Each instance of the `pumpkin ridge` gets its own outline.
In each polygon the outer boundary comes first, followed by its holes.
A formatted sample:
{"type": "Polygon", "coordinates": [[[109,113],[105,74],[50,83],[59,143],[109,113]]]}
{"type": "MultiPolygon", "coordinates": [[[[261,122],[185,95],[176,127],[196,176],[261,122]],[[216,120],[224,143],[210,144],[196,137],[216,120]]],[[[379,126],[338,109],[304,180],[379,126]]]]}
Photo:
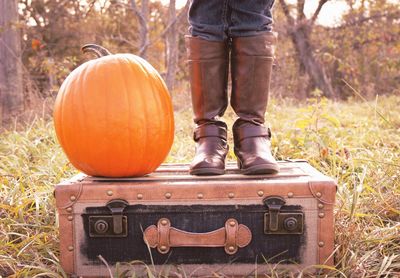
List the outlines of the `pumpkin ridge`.
{"type": "MultiPolygon", "coordinates": [[[[163,98],[160,98],[161,103],[160,105],[169,108],[165,110],[167,110],[168,116],[173,116],[173,109],[171,101],[166,101],[169,100],[170,100],[171,96],[164,81],[163,80],[160,75],[157,74],[156,76],[159,83],[156,85],[161,88],[156,88],[163,94],[163,98]]],[[[169,130],[170,130],[170,128],[174,129],[173,121],[169,118],[168,117],[164,119],[167,121],[168,127],[169,128],[163,128],[169,130]]],[[[173,137],[173,133],[172,133],[170,137],[170,138],[173,137]]]]}
{"type": "MultiPolygon", "coordinates": [[[[80,127],[80,133],[90,130],[92,135],[93,130],[93,126],[88,124],[88,118],[90,122],[92,119],[93,121],[91,112],[92,108],[91,98],[88,93],[94,90],[97,91],[97,82],[93,82],[93,77],[98,75],[98,65],[90,60],[88,63],[82,70],[79,81],[79,88],[78,92],[79,98],[77,97],[80,109],[79,118],[78,122],[80,127]],[[94,86],[91,84],[95,84],[94,86]]],[[[87,162],[84,167],[89,170],[92,175],[96,174],[93,168],[93,163],[97,161],[96,149],[94,148],[93,141],[93,135],[89,136],[82,136],[79,140],[79,147],[80,145],[79,153],[81,157],[83,153],[88,158],[87,162]]]]}
{"type": "MultiPolygon", "coordinates": [[[[157,104],[159,99],[155,97],[154,89],[154,82],[152,74],[150,77],[151,78],[150,87],[150,91],[149,96],[150,94],[151,99],[150,103],[152,104],[150,107],[146,105],[146,115],[149,115],[152,111],[153,109],[157,110],[157,112],[162,110],[159,110],[157,104]]],[[[146,171],[150,171],[153,170],[156,157],[158,161],[159,152],[157,152],[157,156],[152,156],[149,160],[146,166],[146,171]]],[[[157,130],[158,128],[156,129],[155,124],[159,125],[159,121],[157,122],[152,122],[151,129],[152,130],[157,130]]],[[[157,134],[154,136],[149,137],[152,138],[149,140],[156,141],[157,143],[159,134],[157,134]]],[[[153,150],[148,150],[148,143],[146,146],[146,152],[150,152],[153,150]]],[[[141,63],[140,62],[141,66],[145,66],[141,63]]],[[[150,145],[153,146],[153,144],[150,145]]]]}
{"type": "MultiPolygon", "coordinates": [[[[155,92],[159,93],[157,94],[162,94],[165,89],[166,88],[159,88],[161,84],[157,83],[158,76],[155,74],[151,77],[154,79],[152,83],[152,90],[153,98],[155,99],[154,103],[155,109],[161,113],[162,110],[163,112],[163,107],[165,110],[165,108],[162,101],[159,97],[155,97],[155,92]]],[[[156,137],[161,139],[163,136],[159,134],[161,131],[164,135],[165,131],[164,130],[165,122],[163,121],[162,123],[158,122],[158,126],[157,128],[160,132],[156,135],[158,136],[156,137]]],[[[151,166],[154,171],[154,169],[157,163],[154,160],[149,163],[149,167],[151,166]]],[[[164,147],[162,144],[163,147],[159,156],[165,156],[165,152],[164,147]]]]}
{"type": "MultiPolygon", "coordinates": [[[[78,68],[72,73],[75,78],[72,78],[66,81],[69,89],[65,95],[65,101],[68,103],[64,106],[65,110],[64,113],[65,117],[62,124],[63,128],[66,132],[65,141],[69,142],[77,140],[67,132],[71,127],[71,113],[73,116],[74,98],[75,87],[78,83],[75,79],[79,80],[81,69],[78,68]]],[[[67,156],[71,163],[73,165],[79,170],[81,168],[75,159],[77,151],[76,152],[76,147],[71,146],[71,144],[67,144],[67,149],[69,149],[67,156]]]]}
{"type": "MultiPolygon", "coordinates": [[[[172,105],[171,107],[170,102],[166,105],[167,100],[170,100],[170,95],[168,89],[165,84],[163,80],[156,70],[152,68],[152,73],[151,77],[153,82],[151,82],[152,90],[152,95],[155,100],[154,104],[154,108],[159,112],[164,112],[169,115],[171,115],[172,105]],[[156,98],[155,92],[159,93],[156,98]],[[158,97],[161,95],[163,97],[158,97]]],[[[158,158],[164,161],[168,155],[171,147],[171,141],[167,139],[168,140],[163,140],[161,147],[158,153],[159,154],[158,158]]],[[[170,120],[163,117],[162,116],[163,122],[158,124],[158,128],[159,132],[157,138],[160,137],[162,138],[165,133],[170,133],[166,131],[171,129],[170,120]],[[162,135],[159,135],[161,131],[162,135]]],[[[152,161],[148,163],[149,170],[155,170],[157,167],[157,161],[152,160],[152,161]]],[[[139,59],[143,66],[148,67],[152,67],[150,63],[143,59],[139,59]]]]}
{"type": "MultiPolygon", "coordinates": [[[[110,95],[110,89],[106,89],[108,90],[105,90],[105,94],[104,101],[105,101],[104,108],[105,109],[104,114],[104,125],[105,135],[106,141],[114,139],[112,138],[113,136],[109,133],[114,130],[112,126],[110,129],[109,123],[110,125],[110,121],[108,119],[113,116],[109,105],[111,103],[112,103],[113,94],[110,95]],[[110,103],[110,98],[111,96],[111,101],[110,103]]],[[[110,159],[106,159],[105,161],[105,165],[103,165],[103,167],[105,166],[106,172],[110,173],[108,169],[110,169],[111,163],[110,159]]],[[[105,153],[109,153],[110,151],[110,146],[108,145],[106,146],[105,147],[105,153]]],[[[97,70],[98,72],[100,66],[105,66],[105,69],[108,69],[107,65],[99,64],[101,65],[97,65],[97,70]]],[[[108,81],[109,74],[103,77],[108,81]]],[[[112,56],[108,56],[108,57],[103,59],[110,59],[114,58],[112,56]]],[[[112,173],[112,177],[113,175],[115,173],[112,173]]]]}
{"type": "MultiPolygon", "coordinates": [[[[151,160],[147,157],[145,157],[145,154],[148,153],[148,141],[147,120],[148,122],[147,116],[145,116],[143,118],[146,126],[147,127],[143,129],[143,134],[144,134],[143,138],[147,138],[144,140],[142,148],[141,157],[139,161],[143,161],[143,159],[147,159],[147,161],[151,160]]],[[[133,56],[132,59],[134,60],[135,64],[140,66],[139,67],[140,71],[144,73],[147,79],[148,78],[148,72],[137,59],[138,56],[133,56]]],[[[141,107],[145,114],[146,115],[147,115],[148,111],[147,110],[147,104],[143,94],[139,94],[141,102],[141,107]]],[[[140,170],[140,172],[147,172],[147,169],[141,165],[140,170]]],[[[140,91],[144,91],[143,89],[144,83],[140,82],[140,91]]],[[[131,70],[135,71],[135,68],[132,67],[132,64],[130,67],[131,70]]]]}
{"type": "Polygon", "coordinates": [[[106,69],[103,60],[105,59],[109,59],[110,55],[105,58],[102,57],[95,60],[90,61],[89,74],[85,77],[85,81],[89,83],[88,91],[86,95],[92,94],[92,97],[86,97],[86,105],[89,109],[85,109],[89,113],[86,119],[87,123],[95,122],[86,127],[91,130],[91,135],[86,147],[85,150],[89,150],[90,164],[100,164],[99,168],[104,173],[103,175],[109,174],[108,170],[111,165],[109,160],[104,156],[108,151],[108,145],[103,143],[108,141],[109,136],[108,121],[108,117],[109,113],[108,109],[109,99],[109,90],[105,87],[103,83],[107,77],[107,72],[103,73],[106,69]],[[96,137],[99,129],[103,131],[101,137],[96,137]],[[95,147],[96,141],[101,143],[100,147],[95,147]],[[93,98],[96,98],[95,104],[98,102],[97,107],[93,104],[93,98]],[[95,131],[96,138],[92,135],[95,131]]]}
{"type": "MultiPolygon", "coordinates": [[[[171,120],[171,118],[173,119],[174,117],[173,109],[171,101],[169,101],[169,102],[164,99],[163,104],[164,105],[168,107],[168,114],[165,118],[166,122],[167,122],[166,127],[167,125],[166,131],[169,136],[167,139],[168,141],[168,150],[164,158],[164,160],[166,159],[170,152],[173,142],[174,135],[175,131],[175,125],[173,120],[171,120]],[[168,132],[168,130],[172,130],[172,132],[168,132]]],[[[170,97],[170,96],[167,90],[167,92],[168,96],[166,97],[170,97]]]]}
{"type": "MultiPolygon", "coordinates": [[[[74,99],[79,97],[79,101],[81,108],[81,112],[79,113],[74,113],[79,116],[76,117],[78,118],[76,122],[80,124],[77,124],[83,128],[80,130],[87,130],[86,120],[84,119],[87,119],[87,108],[86,108],[84,96],[86,92],[84,93],[77,94],[75,89],[74,94],[74,99]],[[81,113],[84,114],[82,119],[81,113]]],[[[82,92],[83,90],[83,86],[87,79],[87,75],[88,71],[92,65],[91,64],[87,64],[82,70],[79,76],[79,91],[82,92]]],[[[84,145],[86,150],[87,152],[90,148],[89,144],[88,139],[86,136],[82,136],[79,141],[81,145],[80,146],[84,145]]],[[[89,161],[93,161],[93,157],[90,157],[89,161]]],[[[81,156],[81,150],[78,149],[78,150],[81,156]]]]}
{"type": "MultiPolygon", "coordinates": [[[[63,112],[64,117],[62,121],[62,123],[60,123],[62,129],[65,135],[64,138],[65,142],[71,141],[71,139],[66,129],[68,129],[69,124],[70,120],[70,111],[69,113],[70,107],[68,106],[64,107],[67,108],[63,112]]],[[[74,157],[73,153],[75,153],[73,148],[71,148],[69,144],[66,144],[66,149],[68,150],[67,155],[68,158],[75,167],[75,160],[74,160],[69,157],[74,157]]],[[[64,102],[68,101],[70,102],[72,98],[72,94],[71,91],[66,91],[65,96],[64,94],[65,99],[64,102]]],[[[66,81],[67,87],[71,86],[73,79],[67,79],[66,81]]]]}
{"type": "MultiPolygon", "coordinates": [[[[63,89],[66,93],[63,96],[63,103],[62,107],[65,108],[61,111],[63,111],[63,116],[62,114],[61,122],[59,125],[63,133],[63,142],[65,142],[69,140],[68,136],[65,134],[68,134],[68,132],[65,132],[66,124],[63,124],[69,121],[68,117],[67,117],[69,106],[70,105],[64,105],[67,100],[68,102],[71,98],[71,92],[67,91],[66,92],[66,87],[72,86],[70,85],[73,84],[74,84],[74,78],[71,78],[77,75],[78,69],[75,69],[72,73],[72,77],[68,76],[67,80],[66,81],[66,86],[65,85],[63,89]]],[[[69,156],[67,154],[67,156],[69,160],[69,156]]],[[[71,147],[70,150],[71,152],[71,147]]]]}
{"type": "Polygon", "coordinates": [[[165,105],[169,108],[167,110],[169,114],[166,118],[165,118],[168,123],[168,129],[166,130],[171,130],[172,128],[173,132],[169,134],[169,150],[164,159],[167,157],[171,149],[173,142],[175,130],[174,116],[174,112],[173,105],[171,99],[172,98],[171,94],[168,90],[166,84],[162,78],[158,73],[156,75],[161,87],[165,90],[159,90],[164,94],[161,100],[163,101],[163,105],[165,105]]]}
{"type": "MultiPolygon", "coordinates": [[[[157,167],[158,162],[159,160],[163,161],[165,159],[161,159],[165,156],[165,149],[164,142],[160,142],[162,139],[164,132],[165,134],[164,127],[165,122],[162,116],[162,121],[157,121],[157,127],[152,127],[159,131],[156,136],[157,140],[153,139],[159,143],[158,145],[157,160],[153,159],[148,166],[149,170],[154,171],[157,167]]],[[[154,69],[151,76],[152,82],[151,81],[152,90],[151,90],[154,101],[150,103],[152,103],[155,110],[159,113],[163,113],[164,108],[162,101],[159,96],[164,92],[162,92],[165,88],[160,89],[159,87],[160,85],[157,78],[158,72],[154,69]]],[[[148,62],[147,64],[151,66],[148,62]]]]}
{"type": "MultiPolygon", "coordinates": [[[[123,67],[125,67],[126,63],[119,63],[119,70],[121,74],[119,79],[122,79],[124,83],[124,91],[123,95],[125,96],[127,103],[128,109],[128,113],[127,117],[128,117],[127,121],[129,124],[130,118],[129,120],[129,115],[133,115],[131,114],[132,108],[131,110],[130,91],[127,89],[129,88],[128,83],[125,76],[123,67]]],[[[133,155],[132,148],[132,142],[131,130],[128,125],[126,129],[128,140],[128,147],[129,145],[128,152],[128,156],[124,171],[122,171],[124,174],[129,172],[132,166],[131,167],[132,159],[132,153],[133,155]]],[[[130,68],[129,65],[128,68],[130,68]]]]}

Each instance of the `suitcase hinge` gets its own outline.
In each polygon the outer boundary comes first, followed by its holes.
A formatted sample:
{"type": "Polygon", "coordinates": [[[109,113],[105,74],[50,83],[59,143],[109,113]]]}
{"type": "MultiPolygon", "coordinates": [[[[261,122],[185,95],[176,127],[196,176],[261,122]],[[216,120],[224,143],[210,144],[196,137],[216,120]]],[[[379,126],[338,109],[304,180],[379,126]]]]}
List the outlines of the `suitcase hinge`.
{"type": "Polygon", "coordinates": [[[281,210],[285,203],[285,199],[279,196],[270,196],[263,199],[264,204],[268,207],[268,212],[264,214],[264,234],[303,234],[304,215],[302,211],[283,211],[281,210]]]}
{"type": "Polygon", "coordinates": [[[89,233],[90,237],[127,237],[127,217],[122,215],[124,210],[129,204],[126,200],[117,199],[116,200],[112,200],[107,203],[106,207],[111,211],[111,215],[103,215],[89,216],[89,233]]]}

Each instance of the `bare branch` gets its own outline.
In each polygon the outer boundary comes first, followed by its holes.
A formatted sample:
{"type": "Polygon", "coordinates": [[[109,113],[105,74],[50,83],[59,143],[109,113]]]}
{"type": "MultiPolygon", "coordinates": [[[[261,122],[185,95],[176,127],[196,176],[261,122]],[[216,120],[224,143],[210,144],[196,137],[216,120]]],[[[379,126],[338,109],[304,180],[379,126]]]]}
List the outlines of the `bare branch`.
{"type": "Polygon", "coordinates": [[[291,16],[289,8],[285,1],[286,0],[279,0],[279,2],[285,15],[287,19],[287,21],[289,24],[289,25],[293,27],[295,24],[295,19],[291,16]]]}
{"type": "MultiPolygon", "coordinates": [[[[188,9],[191,1],[187,1],[185,6],[182,8],[180,12],[175,19],[176,20],[171,21],[162,32],[161,34],[160,34],[155,38],[151,41],[147,40],[143,45],[143,43],[139,46],[138,55],[140,56],[145,52],[148,47],[156,43],[157,42],[166,35],[174,24],[182,19],[184,15],[186,15],[188,9]]],[[[138,8],[134,0],[132,0],[131,3],[130,8],[135,14],[138,18],[141,26],[145,26],[145,27],[147,31],[147,23],[145,18],[142,13],[138,8]]],[[[132,46],[134,46],[132,42],[128,40],[127,40],[120,35],[121,36],[112,36],[112,39],[119,41],[124,42],[132,46]]],[[[118,5],[122,6],[126,6],[128,5],[122,3],[118,3],[118,5]]]]}
{"type": "Polygon", "coordinates": [[[374,19],[385,18],[389,20],[395,20],[399,18],[400,18],[400,12],[394,12],[390,13],[380,13],[372,15],[368,17],[363,17],[356,20],[350,20],[346,23],[335,28],[336,29],[340,29],[350,27],[354,27],[352,26],[363,24],[361,23],[367,22],[374,19]]]}
{"type": "Polygon", "coordinates": [[[84,13],[83,17],[85,17],[85,18],[94,10],[94,6],[96,2],[96,0],[93,0],[88,3],[88,8],[86,12],[84,13]]]}
{"type": "MultiPolygon", "coordinates": [[[[115,3],[115,5],[121,6],[129,9],[134,13],[137,18],[139,22],[140,28],[140,48],[139,55],[141,56],[145,56],[145,53],[147,49],[148,39],[148,31],[147,16],[145,13],[149,12],[147,10],[148,1],[143,1],[142,4],[141,11],[137,6],[135,0],[130,0],[129,2],[130,4],[131,5],[119,2],[115,3]]],[[[121,40],[121,38],[120,38],[116,38],[114,39],[121,40]]]]}
{"type": "Polygon", "coordinates": [[[137,46],[136,44],[129,40],[128,40],[125,38],[120,34],[118,36],[112,35],[111,34],[110,39],[115,40],[113,41],[118,41],[126,44],[133,48],[136,48],[137,46]]]}
{"type": "Polygon", "coordinates": [[[158,36],[150,42],[147,43],[146,46],[147,47],[155,43],[165,36],[169,31],[173,25],[177,22],[182,19],[183,15],[185,15],[187,12],[189,5],[189,1],[187,1],[187,2],[184,8],[183,8],[175,19],[176,20],[171,21],[159,36],[158,36]]]}
{"type": "Polygon", "coordinates": [[[141,26],[142,29],[143,27],[146,31],[147,33],[148,26],[147,28],[147,23],[145,15],[139,10],[136,4],[135,0],[131,0],[130,3],[131,3],[130,7],[131,9],[138,18],[139,22],[139,23],[141,26]]]}
{"type": "Polygon", "coordinates": [[[168,89],[172,92],[174,88],[175,82],[175,76],[177,67],[178,57],[178,35],[176,31],[176,16],[177,18],[176,11],[176,0],[170,0],[169,3],[168,13],[169,15],[169,22],[175,22],[175,23],[171,25],[170,30],[165,37],[166,49],[165,47],[166,53],[166,70],[167,68],[165,79],[168,89]]]}
{"type": "Polygon", "coordinates": [[[316,20],[324,4],[330,0],[320,0],[318,4],[318,6],[311,19],[310,20],[311,24],[315,24],[314,23],[316,20]]]}
{"type": "Polygon", "coordinates": [[[305,19],[304,8],[305,4],[305,0],[298,0],[297,5],[297,11],[298,15],[297,19],[301,21],[305,19]]]}

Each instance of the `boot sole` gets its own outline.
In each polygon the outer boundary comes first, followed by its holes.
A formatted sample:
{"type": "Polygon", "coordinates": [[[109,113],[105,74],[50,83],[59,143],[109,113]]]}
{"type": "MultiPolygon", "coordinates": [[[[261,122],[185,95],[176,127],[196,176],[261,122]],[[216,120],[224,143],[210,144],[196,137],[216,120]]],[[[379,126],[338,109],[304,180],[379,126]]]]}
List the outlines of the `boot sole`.
{"type": "Polygon", "coordinates": [[[279,166],[275,164],[262,164],[258,165],[255,165],[251,167],[244,169],[239,169],[241,170],[241,174],[248,175],[254,175],[273,174],[277,174],[279,171],[279,166]]]}
{"type": "Polygon", "coordinates": [[[224,169],[206,168],[202,168],[200,169],[194,169],[189,171],[190,174],[193,175],[204,176],[221,175],[225,174],[225,170],[224,169]]]}

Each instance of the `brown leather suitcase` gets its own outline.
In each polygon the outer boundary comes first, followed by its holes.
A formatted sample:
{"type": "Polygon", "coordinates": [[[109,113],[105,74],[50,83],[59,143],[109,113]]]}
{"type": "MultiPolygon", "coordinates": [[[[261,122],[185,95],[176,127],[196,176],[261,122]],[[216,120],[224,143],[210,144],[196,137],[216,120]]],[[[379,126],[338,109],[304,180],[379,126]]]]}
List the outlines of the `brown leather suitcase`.
{"type": "Polygon", "coordinates": [[[145,177],[116,179],[102,178],[79,175],[56,186],[55,193],[59,217],[61,260],[62,267],[69,275],[81,277],[108,277],[116,271],[130,273],[134,272],[139,276],[150,270],[158,274],[171,275],[184,273],[185,277],[221,275],[230,276],[244,276],[265,273],[281,268],[293,271],[316,271],[315,265],[333,265],[334,233],[333,205],[335,200],[336,185],[334,180],[322,174],[305,162],[299,161],[280,162],[281,171],[278,175],[246,176],[239,174],[233,165],[228,166],[227,174],[221,176],[201,177],[188,175],[188,166],[183,164],[162,165],[156,172],[145,177]]]}

